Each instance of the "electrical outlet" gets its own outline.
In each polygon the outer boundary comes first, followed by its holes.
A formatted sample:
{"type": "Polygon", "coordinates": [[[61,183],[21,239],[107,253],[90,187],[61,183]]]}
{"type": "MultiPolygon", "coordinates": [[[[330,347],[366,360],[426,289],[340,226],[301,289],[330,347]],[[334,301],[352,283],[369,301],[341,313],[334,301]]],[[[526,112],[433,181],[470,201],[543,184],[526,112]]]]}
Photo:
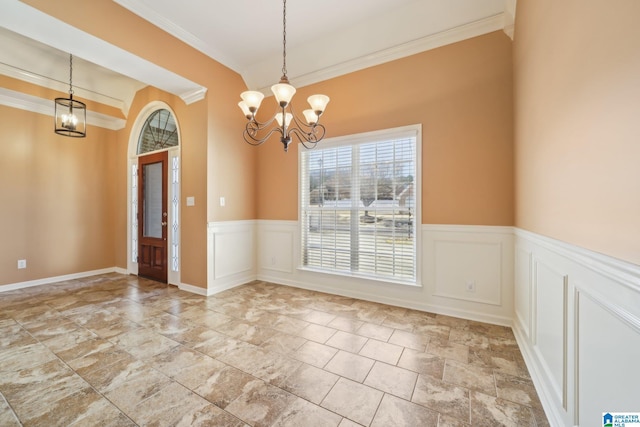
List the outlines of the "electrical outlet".
{"type": "Polygon", "coordinates": [[[27,265],[27,263],[26,259],[22,259],[17,261],[17,268],[20,269],[26,269],[27,265]]]}
{"type": "Polygon", "coordinates": [[[276,265],[277,261],[275,256],[272,256],[271,259],[271,265],[274,266],[276,265]]]}
{"type": "Polygon", "coordinates": [[[472,293],[476,291],[476,282],[474,281],[467,281],[466,284],[466,291],[472,293]]]}

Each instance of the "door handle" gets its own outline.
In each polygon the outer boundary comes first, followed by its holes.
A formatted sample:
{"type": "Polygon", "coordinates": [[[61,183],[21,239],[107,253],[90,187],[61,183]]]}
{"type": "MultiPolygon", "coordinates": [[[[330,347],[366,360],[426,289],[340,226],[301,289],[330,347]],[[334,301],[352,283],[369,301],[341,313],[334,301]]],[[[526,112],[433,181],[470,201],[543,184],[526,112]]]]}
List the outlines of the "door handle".
{"type": "Polygon", "coordinates": [[[167,226],[167,222],[161,222],[161,224],[164,228],[165,227],[167,226]]]}

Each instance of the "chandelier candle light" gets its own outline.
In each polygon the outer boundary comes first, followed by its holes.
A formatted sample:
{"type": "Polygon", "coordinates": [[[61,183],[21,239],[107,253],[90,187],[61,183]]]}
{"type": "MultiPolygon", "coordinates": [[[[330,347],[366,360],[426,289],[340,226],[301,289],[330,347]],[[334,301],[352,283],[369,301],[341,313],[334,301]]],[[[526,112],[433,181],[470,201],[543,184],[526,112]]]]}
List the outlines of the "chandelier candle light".
{"type": "Polygon", "coordinates": [[[64,136],[81,138],[86,136],[86,105],[79,101],[73,99],[72,73],[73,71],[73,57],[70,53],[69,65],[70,69],[69,86],[69,98],[55,98],[54,132],[64,136]]]}
{"type": "Polygon", "coordinates": [[[270,138],[273,133],[277,132],[281,135],[280,139],[286,153],[293,134],[306,148],[314,148],[318,142],[325,137],[325,128],[318,120],[325,110],[330,99],[327,95],[316,94],[307,98],[311,108],[303,111],[304,121],[295,115],[290,101],[297,90],[289,82],[287,75],[286,60],[286,0],[283,0],[283,59],[282,76],[279,83],[272,86],[271,89],[278,104],[278,109],[275,115],[266,122],[259,122],[256,118],[256,114],[265,95],[258,91],[246,91],[241,94],[242,101],[238,104],[248,121],[243,134],[245,141],[252,145],[260,145],[270,138]],[[275,119],[278,126],[268,129],[275,119]]]}

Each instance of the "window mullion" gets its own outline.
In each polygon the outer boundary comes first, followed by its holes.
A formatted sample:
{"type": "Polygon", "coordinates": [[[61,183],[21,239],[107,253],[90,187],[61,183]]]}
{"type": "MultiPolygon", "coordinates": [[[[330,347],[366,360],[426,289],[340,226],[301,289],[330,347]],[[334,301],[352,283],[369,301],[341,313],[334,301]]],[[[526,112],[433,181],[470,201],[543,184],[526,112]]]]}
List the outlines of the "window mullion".
{"type": "Polygon", "coordinates": [[[360,170],[360,163],[359,146],[355,144],[352,148],[351,195],[351,267],[351,271],[359,271],[359,237],[360,233],[359,226],[359,213],[360,191],[360,182],[359,178],[360,170]]]}
{"type": "Polygon", "coordinates": [[[301,161],[300,173],[301,183],[301,194],[302,192],[301,201],[302,207],[301,211],[302,231],[302,265],[308,265],[309,249],[309,236],[311,224],[310,217],[310,180],[309,176],[310,172],[308,165],[308,156],[302,155],[300,159],[301,161]]]}

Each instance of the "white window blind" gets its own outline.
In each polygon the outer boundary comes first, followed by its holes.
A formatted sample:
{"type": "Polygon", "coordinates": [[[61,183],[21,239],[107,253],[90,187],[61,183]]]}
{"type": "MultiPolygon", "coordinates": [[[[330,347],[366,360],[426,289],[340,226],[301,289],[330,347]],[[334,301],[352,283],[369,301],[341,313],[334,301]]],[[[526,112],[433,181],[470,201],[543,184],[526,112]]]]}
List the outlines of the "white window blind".
{"type": "Polygon", "coordinates": [[[417,142],[418,131],[403,128],[395,132],[391,130],[374,136],[356,136],[344,139],[336,144],[326,144],[321,148],[301,152],[300,158],[301,194],[302,267],[326,271],[410,282],[416,282],[416,212],[417,142]]]}

